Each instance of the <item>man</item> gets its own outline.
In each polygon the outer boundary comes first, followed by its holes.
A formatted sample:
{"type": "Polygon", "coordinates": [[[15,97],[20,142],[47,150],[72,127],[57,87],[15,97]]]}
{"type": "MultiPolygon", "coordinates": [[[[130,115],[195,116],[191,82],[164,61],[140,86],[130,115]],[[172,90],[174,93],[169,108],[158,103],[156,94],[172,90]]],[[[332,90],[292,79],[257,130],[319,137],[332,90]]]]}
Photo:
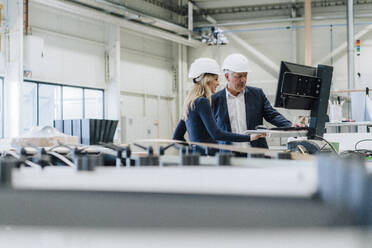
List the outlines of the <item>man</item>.
{"type": "MultiPolygon", "coordinates": [[[[222,68],[227,82],[227,87],[212,96],[212,107],[217,124],[222,130],[224,130],[235,133],[241,133],[247,130],[254,130],[256,126],[263,124],[263,119],[278,127],[292,126],[292,123],[288,120],[272,107],[270,103],[261,89],[256,87],[246,86],[247,76],[250,71],[247,58],[240,54],[231,54],[224,60],[222,68]]],[[[249,143],[253,147],[269,148],[265,138],[261,138],[249,143]]],[[[295,124],[295,126],[300,126],[300,124],[295,124]]],[[[247,143],[242,143],[247,146],[247,143]]],[[[223,142],[227,144],[229,142],[223,142]]]]}

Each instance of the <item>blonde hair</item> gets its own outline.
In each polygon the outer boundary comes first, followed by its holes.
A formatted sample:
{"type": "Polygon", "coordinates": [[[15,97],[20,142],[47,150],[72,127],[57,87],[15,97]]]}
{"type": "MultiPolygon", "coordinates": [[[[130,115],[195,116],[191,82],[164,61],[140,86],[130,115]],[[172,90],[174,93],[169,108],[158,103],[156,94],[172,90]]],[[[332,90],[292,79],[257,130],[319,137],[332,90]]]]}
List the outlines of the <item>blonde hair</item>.
{"type": "Polygon", "coordinates": [[[210,83],[214,80],[216,75],[215,74],[211,74],[205,73],[201,80],[195,83],[185,99],[184,112],[183,117],[182,119],[186,121],[188,119],[188,115],[190,110],[195,108],[195,101],[200,97],[204,97],[208,99],[211,105],[212,102],[211,97],[212,93],[210,87],[210,83]]]}

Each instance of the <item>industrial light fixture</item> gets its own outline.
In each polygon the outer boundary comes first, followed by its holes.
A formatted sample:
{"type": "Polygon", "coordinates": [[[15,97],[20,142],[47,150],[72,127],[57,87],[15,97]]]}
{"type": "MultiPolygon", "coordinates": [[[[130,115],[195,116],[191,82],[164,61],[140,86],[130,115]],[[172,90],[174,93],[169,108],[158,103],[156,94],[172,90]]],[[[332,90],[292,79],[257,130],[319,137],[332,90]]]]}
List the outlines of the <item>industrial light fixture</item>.
{"type": "Polygon", "coordinates": [[[203,28],[199,29],[199,31],[201,34],[201,39],[202,43],[209,45],[225,45],[229,43],[228,39],[227,38],[223,33],[223,30],[217,27],[209,27],[207,28],[203,28]]]}

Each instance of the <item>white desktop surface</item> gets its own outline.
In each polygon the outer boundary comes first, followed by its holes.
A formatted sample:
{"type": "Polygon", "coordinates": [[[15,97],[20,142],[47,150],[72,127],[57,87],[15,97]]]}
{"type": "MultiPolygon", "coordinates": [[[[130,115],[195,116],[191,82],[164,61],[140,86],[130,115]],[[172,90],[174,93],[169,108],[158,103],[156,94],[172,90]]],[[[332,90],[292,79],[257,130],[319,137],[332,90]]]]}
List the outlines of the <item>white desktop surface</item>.
{"type": "MultiPolygon", "coordinates": [[[[347,150],[354,150],[355,146],[356,143],[361,140],[366,139],[372,139],[372,133],[325,133],[323,137],[328,141],[331,142],[338,142],[339,144],[339,152],[341,152],[347,150]]],[[[360,143],[357,148],[360,149],[362,148],[367,149],[372,149],[372,142],[370,141],[368,142],[360,143]]]]}
{"type": "Polygon", "coordinates": [[[324,125],[326,125],[326,127],[331,127],[348,126],[372,126],[372,122],[368,121],[363,121],[365,122],[328,122],[324,125]]]}
{"type": "Polygon", "coordinates": [[[251,134],[264,133],[268,136],[266,137],[304,137],[306,136],[308,132],[307,130],[289,131],[273,130],[265,129],[261,129],[259,130],[248,130],[243,133],[246,134],[251,134]]]}

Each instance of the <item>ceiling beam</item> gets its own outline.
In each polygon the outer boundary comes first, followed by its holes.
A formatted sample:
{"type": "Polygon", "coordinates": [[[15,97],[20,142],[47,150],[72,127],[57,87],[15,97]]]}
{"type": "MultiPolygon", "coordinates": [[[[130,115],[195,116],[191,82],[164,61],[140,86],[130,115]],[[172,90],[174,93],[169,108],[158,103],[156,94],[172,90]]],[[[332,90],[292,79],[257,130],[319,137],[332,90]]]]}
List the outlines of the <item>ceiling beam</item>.
{"type": "MultiPolygon", "coordinates": [[[[266,19],[268,18],[263,19],[261,18],[257,19],[243,20],[245,21],[234,20],[222,21],[212,25],[213,24],[202,22],[198,22],[194,23],[194,27],[198,28],[199,27],[207,27],[216,26],[220,27],[235,26],[254,25],[261,24],[265,24],[280,23],[285,22],[283,23],[296,22],[300,22],[304,21],[304,17],[296,17],[294,18],[288,18],[266,19]]],[[[312,21],[331,20],[335,20],[339,19],[344,20],[347,18],[346,15],[330,15],[326,16],[322,15],[318,15],[316,16],[312,15],[312,21]]],[[[356,14],[355,16],[354,14],[354,19],[363,18],[368,18],[372,17],[372,14],[356,14]]]]}
{"type": "MultiPolygon", "coordinates": [[[[278,11],[285,11],[289,12],[292,8],[300,9],[304,9],[304,1],[291,2],[288,0],[274,0],[270,2],[259,0],[260,1],[248,0],[230,0],[228,1],[224,0],[219,1],[207,1],[199,3],[197,2],[198,6],[203,9],[203,14],[208,15],[213,15],[233,13],[247,13],[251,12],[278,11]]],[[[313,0],[311,4],[312,8],[324,8],[345,7],[347,2],[342,0],[313,0]]],[[[357,6],[364,6],[372,4],[372,0],[354,0],[354,4],[357,6]]]]}
{"type": "Polygon", "coordinates": [[[152,36],[153,36],[195,48],[200,47],[203,45],[200,41],[194,40],[189,40],[181,36],[146,25],[133,22],[128,20],[105,13],[101,11],[81,6],[81,5],[59,0],[31,0],[32,3],[34,3],[50,7],[64,11],[74,14],[78,16],[96,20],[106,23],[110,23],[118,26],[125,29],[131,30],[152,36]]]}
{"type": "Polygon", "coordinates": [[[69,0],[72,2],[83,4],[87,6],[92,7],[103,10],[108,13],[113,13],[117,15],[122,16],[126,19],[130,20],[134,20],[160,28],[174,32],[174,33],[186,35],[189,34],[189,30],[182,26],[156,17],[145,14],[121,5],[112,3],[104,0],[69,0]]]}

